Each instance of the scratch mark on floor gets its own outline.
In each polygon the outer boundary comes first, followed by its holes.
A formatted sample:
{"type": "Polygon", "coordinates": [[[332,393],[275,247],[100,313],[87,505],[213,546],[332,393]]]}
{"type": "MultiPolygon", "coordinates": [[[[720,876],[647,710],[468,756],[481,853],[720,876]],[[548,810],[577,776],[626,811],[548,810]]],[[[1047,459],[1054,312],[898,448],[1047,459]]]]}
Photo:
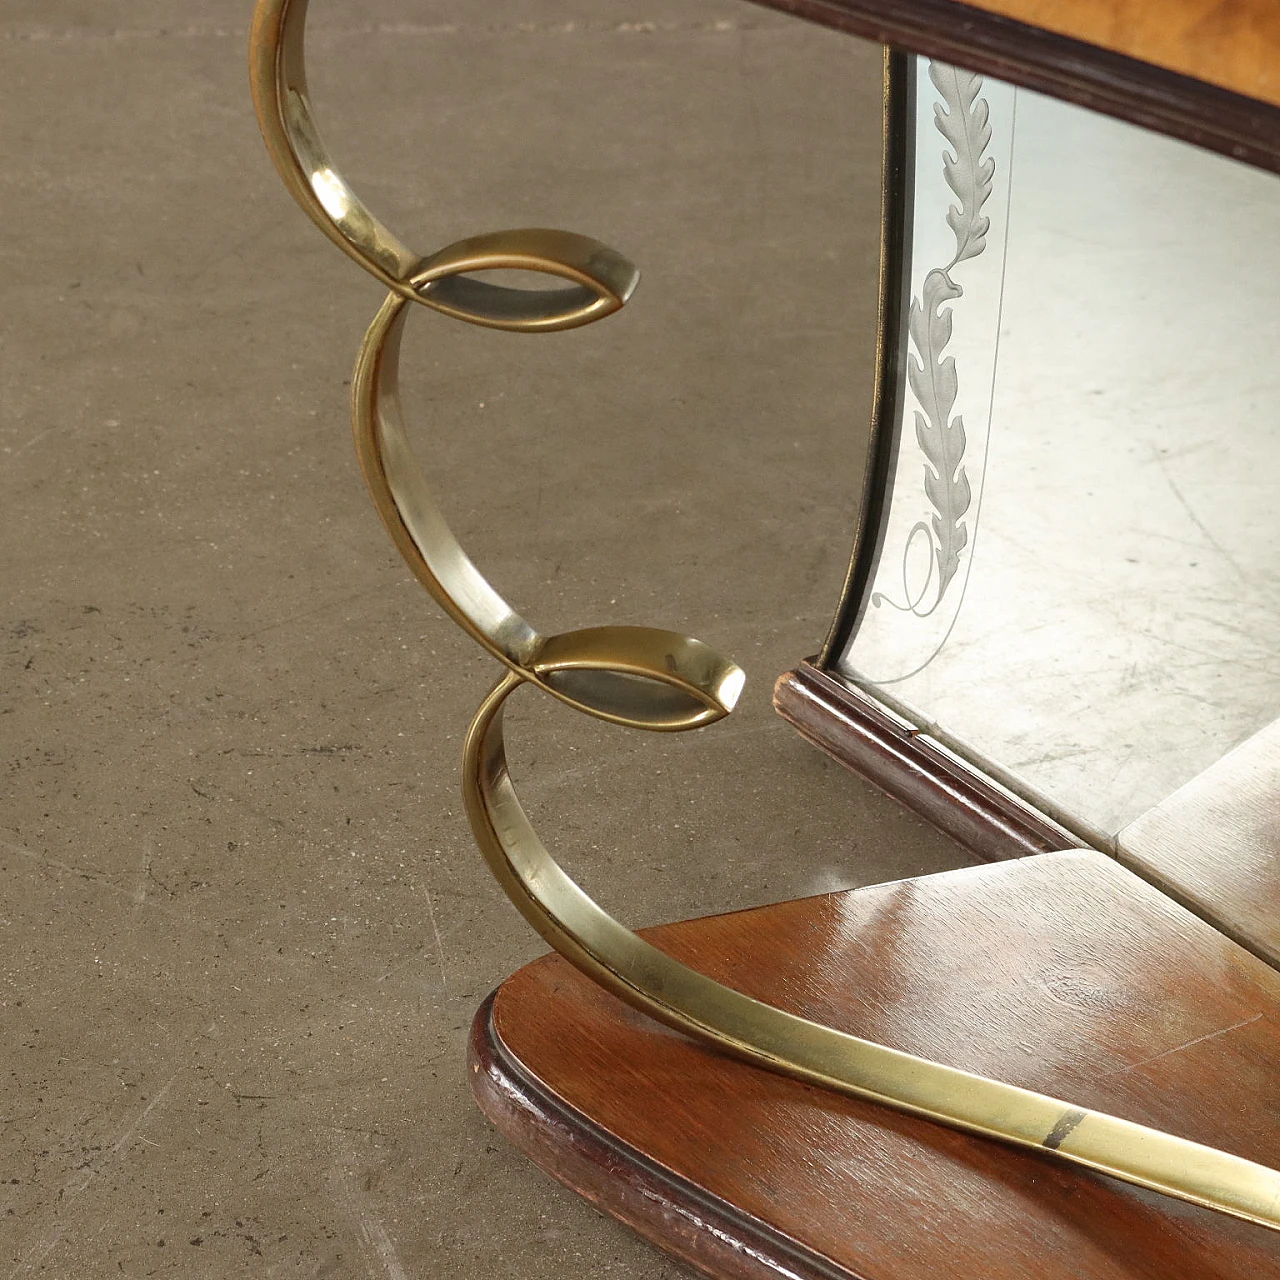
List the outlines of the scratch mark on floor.
{"type": "MultiPolygon", "coordinates": [[[[318,25],[315,30],[316,42],[388,35],[403,38],[611,35],[628,36],[694,33],[727,34],[776,26],[776,19],[723,19],[670,21],[576,21],[461,24],[453,23],[386,22],[351,25],[318,25]]],[[[97,43],[120,44],[149,40],[229,39],[244,40],[247,31],[240,27],[197,25],[98,29],[61,29],[27,24],[0,30],[0,41],[34,43],[97,43]]]]}
{"type": "MultiPolygon", "coordinates": [[[[63,1187],[56,1198],[59,1217],[71,1200],[76,1198],[130,1146],[153,1111],[165,1100],[182,1071],[180,1067],[131,1122],[127,1124],[104,1154],[63,1187]]],[[[53,1251],[65,1234],[66,1226],[59,1223],[54,1226],[53,1230],[32,1245],[9,1274],[9,1280],[13,1280],[24,1272],[31,1272],[53,1251]]]]}
{"type": "Polygon", "coordinates": [[[65,1189],[62,1198],[82,1192],[102,1171],[107,1165],[127,1148],[151,1114],[167,1097],[183,1069],[179,1068],[147,1104],[133,1121],[125,1127],[102,1159],[95,1165],[84,1171],[84,1177],[77,1183],[73,1182],[65,1189]]]}
{"type": "Polygon", "coordinates": [[[153,850],[153,844],[150,837],[145,837],[142,843],[142,853],[140,870],[137,882],[133,892],[134,908],[132,915],[134,921],[146,903],[147,891],[147,881],[150,875],[153,850]]]}
{"type": "Polygon", "coordinates": [[[1041,753],[1034,753],[1029,757],[1015,757],[1007,767],[1017,770],[1031,766],[1049,764],[1098,754],[1100,747],[1084,745],[1067,747],[1055,751],[1051,750],[1041,753]]]}
{"type": "MultiPolygon", "coordinates": [[[[342,1149],[334,1163],[333,1169],[339,1184],[342,1199],[349,1215],[358,1226],[364,1245],[377,1261],[388,1280],[409,1280],[409,1276],[399,1259],[393,1244],[384,1226],[367,1204],[356,1183],[354,1172],[355,1157],[350,1150],[342,1149]]],[[[377,1280],[377,1274],[371,1261],[369,1272],[377,1280]]]]}
{"type": "Polygon", "coordinates": [[[324,601],[248,631],[235,638],[242,642],[293,624],[378,593],[384,589],[380,585],[324,601]]]}
{"type": "Polygon", "coordinates": [[[1238,562],[1228,549],[1215,537],[1193,509],[1169,473],[1163,459],[1159,459],[1161,467],[1170,490],[1193,524],[1201,533],[1209,546],[1224,560],[1243,582],[1248,582],[1248,577],[1238,562]]]}
{"type": "Polygon", "coordinates": [[[51,427],[41,431],[30,438],[23,444],[13,451],[11,457],[16,458],[40,442],[52,433],[56,429],[51,427]]]}
{"type": "Polygon", "coordinates": [[[13,1280],[24,1271],[28,1271],[39,1264],[59,1243],[64,1233],[64,1228],[58,1227],[51,1235],[36,1244],[9,1274],[9,1280],[13,1280]]]}
{"type": "Polygon", "coordinates": [[[424,889],[436,950],[440,971],[442,988],[447,994],[448,990],[448,981],[443,944],[438,927],[432,899],[430,892],[424,889]]]}
{"type": "Polygon", "coordinates": [[[9,840],[0,838],[0,847],[16,855],[24,858],[47,870],[54,870],[78,877],[118,895],[134,900],[134,895],[116,884],[102,872],[94,868],[75,866],[53,858],[9,840]]]}
{"type": "Polygon", "coordinates": [[[1144,1060],[1123,1066],[1112,1071],[1106,1072],[1097,1078],[1121,1074],[1137,1070],[1194,1046],[1217,1038],[1256,1022],[1264,1016],[1260,1012],[1253,1016],[1185,1042],[1144,1060]]]}

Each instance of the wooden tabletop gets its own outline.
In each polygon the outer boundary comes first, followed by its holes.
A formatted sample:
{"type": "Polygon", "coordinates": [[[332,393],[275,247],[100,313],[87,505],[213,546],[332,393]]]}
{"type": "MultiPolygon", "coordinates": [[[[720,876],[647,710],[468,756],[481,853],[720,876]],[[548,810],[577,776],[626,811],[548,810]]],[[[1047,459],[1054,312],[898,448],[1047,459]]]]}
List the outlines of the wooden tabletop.
{"type": "Polygon", "coordinates": [[[1280,5],[1274,0],[1093,0],[970,0],[972,7],[1102,48],[1276,106],[1280,106],[1280,5]]]}
{"type": "Polygon", "coordinates": [[[1280,3],[1272,0],[994,0],[756,0],[763,4],[909,52],[926,55],[1068,100],[1280,173],[1280,3]]]}
{"type": "Polygon", "coordinates": [[[1123,829],[1116,838],[1120,860],[1191,908],[1199,915],[1274,966],[1280,969],[1280,721],[1274,722],[1123,829]]]}
{"type": "MultiPolygon", "coordinates": [[[[498,1128],[547,1170],[666,1249],[718,1277],[752,1280],[1255,1280],[1280,1275],[1280,1234],[1021,1151],[763,1071],[706,1050],[641,1016],[552,955],[514,974],[476,1021],[472,1089],[498,1128]]],[[[742,991],[849,1031],[1274,1164],[1280,1148],[1280,975],[1101,853],[1049,854],[646,930],[659,947],[742,991]]]]}

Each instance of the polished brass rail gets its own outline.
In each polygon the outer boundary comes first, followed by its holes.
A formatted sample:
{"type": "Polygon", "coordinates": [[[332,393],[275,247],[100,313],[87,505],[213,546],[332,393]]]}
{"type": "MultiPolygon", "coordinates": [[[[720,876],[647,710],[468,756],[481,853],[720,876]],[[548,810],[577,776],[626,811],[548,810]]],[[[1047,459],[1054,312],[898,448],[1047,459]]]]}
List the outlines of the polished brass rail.
{"type": "Polygon", "coordinates": [[[462,628],[508,668],[472,720],[464,751],[463,789],[475,838],[501,887],[544,939],[579,969],[629,1003],[695,1039],[763,1067],[1026,1148],[1280,1230],[1280,1172],[1212,1148],[848,1035],[749,998],[672,959],[605,914],[554,861],[530,826],[508,774],[503,737],[503,706],[513,690],[529,684],[592,716],[635,728],[673,732],[712,723],[732,711],[745,679],[740,667],[696,639],[652,628],[607,626],[543,637],[504,601],[465,554],[436,505],[404,431],[397,390],[400,342],[411,303],[486,327],[530,333],[577,327],[617,311],[632,296],[639,274],[623,256],[592,239],[561,231],[526,229],[477,236],[424,256],[409,249],[366,208],[336,169],[315,126],[306,86],[303,42],[307,0],[258,0],[249,58],[256,113],[270,154],[288,190],[325,234],[390,290],[361,343],[352,389],[352,420],[358,457],[375,506],[398,549],[427,591],[462,628]],[[475,278],[475,273],[501,268],[539,272],[556,282],[543,290],[512,289],[475,278]]]}

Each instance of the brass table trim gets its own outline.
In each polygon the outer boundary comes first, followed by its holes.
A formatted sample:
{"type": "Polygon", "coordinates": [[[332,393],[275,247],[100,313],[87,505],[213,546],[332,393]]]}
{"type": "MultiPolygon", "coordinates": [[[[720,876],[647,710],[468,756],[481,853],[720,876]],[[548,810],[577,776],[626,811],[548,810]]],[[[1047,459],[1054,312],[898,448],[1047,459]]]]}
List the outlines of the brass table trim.
{"type": "Polygon", "coordinates": [[[638,271],[621,254],[590,238],[562,231],[531,229],[492,233],[463,240],[424,257],[409,248],[368,209],[344,179],[321,137],[311,108],[305,69],[305,26],[309,0],[259,0],[253,16],[250,39],[250,80],[256,115],[271,158],[287,189],[322,233],[395,294],[457,318],[494,328],[531,332],[570,328],[596,320],[622,306],[638,283],[638,271]],[[543,272],[571,281],[570,287],[535,291],[470,279],[468,273],[505,268],[543,272]]]}
{"type": "Polygon", "coordinates": [[[544,637],[513,610],[484,578],[458,542],[439,509],[413,453],[403,424],[398,395],[399,351],[409,302],[394,292],[383,302],[362,343],[352,381],[352,421],[356,450],[373,502],[390,536],[420,582],[464,631],[511,669],[569,705],[603,719],[628,726],[673,731],[711,723],[732,711],[746,676],[737,665],[697,639],[654,628],[612,626],[544,637]]]}
{"type": "Polygon", "coordinates": [[[1122,1180],[1269,1227],[1280,1228],[1280,1172],[1187,1139],[890,1048],[799,1017],[730,989],[665,954],[620,924],[595,903],[558,864],[538,838],[516,794],[506,760],[503,721],[505,701],[524,681],[510,672],[496,683],[474,718],[464,746],[463,789],[472,830],[491,871],[522,914],[548,944],[583,972],[632,1006],[693,1039],[758,1066],[973,1133],[1052,1154],[1122,1180]]]}
{"type": "Polygon", "coordinates": [[[464,749],[463,788],[475,839],[500,885],[545,940],[584,973],[634,1006],[695,1039],[760,1066],[962,1129],[1040,1151],[1176,1197],[1280,1230],[1280,1173],[1215,1149],[851,1036],[757,1001],[673,960],[606,915],[552,859],[525,816],[506,767],[502,712],[509,694],[526,683],[588,714],[630,727],[672,732],[712,723],[731,712],[746,678],[740,667],[696,639],[652,628],[612,626],[541,636],[488,584],[451,532],[409,447],[400,412],[397,386],[400,344],[410,301],[469,323],[521,332],[542,332],[590,323],[624,306],[639,276],[623,256],[587,237],[542,228],[500,232],[458,242],[424,258],[409,249],[367,209],[336,170],[314,124],[306,87],[303,32],[308,0],[258,0],[251,33],[250,66],[256,112],[269,152],[287,188],[321,231],[390,290],[361,344],[352,387],[352,421],[357,451],[377,512],[418,580],[459,626],[508,667],[471,722],[464,749]],[[472,277],[492,269],[534,270],[564,282],[549,290],[517,290],[472,277]]]}

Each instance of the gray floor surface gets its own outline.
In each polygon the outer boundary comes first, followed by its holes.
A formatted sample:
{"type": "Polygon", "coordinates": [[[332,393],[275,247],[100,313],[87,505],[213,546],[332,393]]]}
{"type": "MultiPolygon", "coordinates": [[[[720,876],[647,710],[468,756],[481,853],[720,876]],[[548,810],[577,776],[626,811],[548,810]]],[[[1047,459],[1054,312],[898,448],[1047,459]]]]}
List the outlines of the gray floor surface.
{"type": "MultiPolygon", "coordinates": [[[[496,670],[412,582],[369,507],[349,446],[345,401],[353,352],[381,291],[307,222],[275,178],[253,124],[244,69],[248,0],[9,0],[0,12],[5,163],[1,171],[0,550],[5,596],[0,717],[7,785],[0,801],[0,1276],[372,1277],[376,1280],[689,1275],[540,1173],[493,1132],[471,1104],[464,1068],[465,1031],[484,994],[542,948],[480,866],[457,794],[459,738],[496,670]]],[[[628,922],[651,923],[944,868],[965,860],[940,836],[802,743],[769,709],[771,680],[820,644],[843,574],[859,483],[873,344],[879,129],[879,50],[744,3],[713,0],[313,0],[312,88],[333,148],[373,208],[420,250],[504,225],[560,225],[600,237],[636,259],[646,278],[624,313],[578,332],[530,339],[414,314],[406,343],[409,413],[462,541],[502,590],[544,630],[626,620],[687,630],[739,658],[751,676],[740,713],[710,730],[671,737],[613,730],[526,694],[513,709],[513,765],[548,842],[628,922]]]]}

